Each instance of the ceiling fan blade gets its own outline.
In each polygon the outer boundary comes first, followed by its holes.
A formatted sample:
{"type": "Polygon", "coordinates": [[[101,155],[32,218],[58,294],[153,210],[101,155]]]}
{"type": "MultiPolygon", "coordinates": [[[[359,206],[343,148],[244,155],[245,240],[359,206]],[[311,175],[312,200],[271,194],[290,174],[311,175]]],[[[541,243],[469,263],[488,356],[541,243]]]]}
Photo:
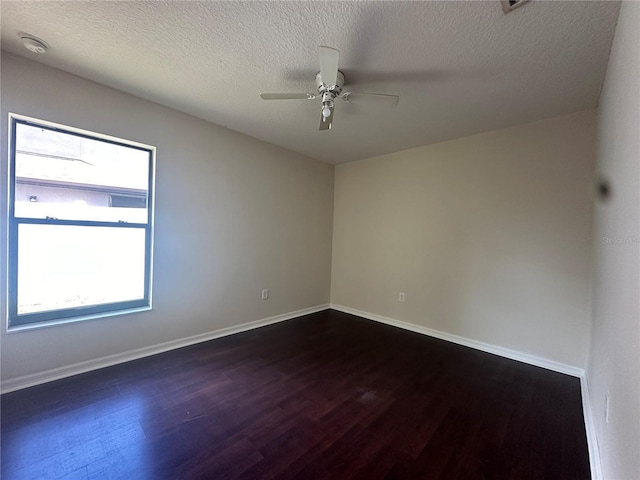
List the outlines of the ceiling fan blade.
{"type": "Polygon", "coordinates": [[[316,99],[317,95],[306,93],[261,93],[260,96],[263,100],[283,100],[292,99],[311,100],[316,99]]]}
{"type": "Polygon", "coordinates": [[[321,120],[319,128],[319,130],[327,130],[331,129],[334,112],[334,108],[332,107],[330,108],[331,112],[330,116],[326,118],[321,114],[321,120]]]}
{"type": "Polygon", "coordinates": [[[357,92],[343,92],[340,96],[345,102],[352,103],[363,103],[377,104],[382,106],[395,107],[399,101],[399,96],[393,95],[369,93],[357,92]]]}
{"type": "Polygon", "coordinates": [[[327,85],[330,86],[336,85],[338,71],[339,51],[333,48],[324,46],[319,46],[320,67],[320,71],[322,82],[327,85]]]}

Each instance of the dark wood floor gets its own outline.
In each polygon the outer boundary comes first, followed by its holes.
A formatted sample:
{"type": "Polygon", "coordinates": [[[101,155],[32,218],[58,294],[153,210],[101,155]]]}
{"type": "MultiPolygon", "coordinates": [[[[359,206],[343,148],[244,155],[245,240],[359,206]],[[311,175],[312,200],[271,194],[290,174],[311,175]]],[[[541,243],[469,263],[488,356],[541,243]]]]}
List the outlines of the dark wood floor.
{"type": "Polygon", "coordinates": [[[1,477],[6,480],[47,479],[306,479],[588,479],[590,474],[578,379],[330,310],[286,322],[4,395],[1,399],[1,477]]]}

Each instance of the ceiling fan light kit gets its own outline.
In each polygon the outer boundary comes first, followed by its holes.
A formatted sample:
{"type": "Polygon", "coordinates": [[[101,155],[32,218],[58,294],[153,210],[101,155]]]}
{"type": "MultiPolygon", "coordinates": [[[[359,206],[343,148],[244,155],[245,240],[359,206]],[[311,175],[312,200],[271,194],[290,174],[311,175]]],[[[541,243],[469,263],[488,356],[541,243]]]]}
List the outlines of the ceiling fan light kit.
{"type": "Polygon", "coordinates": [[[318,97],[322,99],[321,119],[319,130],[329,130],[332,126],[336,97],[348,103],[353,103],[353,100],[373,102],[393,107],[397,105],[399,97],[395,95],[357,92],[343,92],[345,77],[343,73],[338,70],[339,51],[331,47],[319,46],[320,69],[315,78],[318,95],[307,93],[260,93],[262,100],[288,100],[293,99],[312,100],[318,97]]]}

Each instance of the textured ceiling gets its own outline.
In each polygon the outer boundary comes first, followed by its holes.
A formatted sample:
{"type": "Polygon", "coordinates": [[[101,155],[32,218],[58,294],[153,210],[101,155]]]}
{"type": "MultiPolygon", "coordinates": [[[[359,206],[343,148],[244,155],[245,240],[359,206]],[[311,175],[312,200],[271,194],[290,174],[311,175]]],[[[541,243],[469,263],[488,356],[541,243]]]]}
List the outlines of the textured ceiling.
{"type": "Polygon", "coordinates": [[[504,16],[499,1],[441,2],[235,2],[155,1],[113,2],[101,1],[1,2],[3,49],[213,122],[266,141],[330,163],[345,162],[595,107],[603,80],[620,2],[533,1],[504,16]],[[314,76],[318,69],[318,44],[340,49],[340,69],[345,73],[347,89],[401,95],[395,110],[369,105],[337,104],[332,131],[319,131],[320,101],[262,101],[259,92],[315,92],[314,76]],[[22,47],[16,32],[25,31],[46,40],[52,46],[46,55],[36,55],[22,47]]]}

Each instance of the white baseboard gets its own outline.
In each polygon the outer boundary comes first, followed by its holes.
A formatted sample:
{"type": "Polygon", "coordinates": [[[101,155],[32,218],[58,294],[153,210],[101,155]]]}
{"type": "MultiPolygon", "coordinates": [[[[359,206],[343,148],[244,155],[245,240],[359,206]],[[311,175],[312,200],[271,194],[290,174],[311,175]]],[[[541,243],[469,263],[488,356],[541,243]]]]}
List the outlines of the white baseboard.
{"type": "Polygon", "coordinates": [[[576,377],[582,378],[584,374],[584,369],[536,356],[489,344],[422,326],[374,314],[335,304],[331,304],[329,308],[339,311],[400,328],[440,339],[518,361],[576,377]]]}
{"type": "Polygon", "coordinates": [[[591,404],[589,393],[587,377],[583,375],[580,380],[583,409],[583,413],[585,425],[588,447],[592,480],[602,480],[604,479],[599,449],[591,404]]]}
{"type": "Polygon", "coordinates": [[[82,373],[118,364],[152,355],[214,339],[250,330],[328,309],[330,305],[326,304],[307,308],[254,321],[205,333],[163,343],[90,360],[45,371],[5,380],[0,383],[0,390],[3,394],[82,373]]]}

